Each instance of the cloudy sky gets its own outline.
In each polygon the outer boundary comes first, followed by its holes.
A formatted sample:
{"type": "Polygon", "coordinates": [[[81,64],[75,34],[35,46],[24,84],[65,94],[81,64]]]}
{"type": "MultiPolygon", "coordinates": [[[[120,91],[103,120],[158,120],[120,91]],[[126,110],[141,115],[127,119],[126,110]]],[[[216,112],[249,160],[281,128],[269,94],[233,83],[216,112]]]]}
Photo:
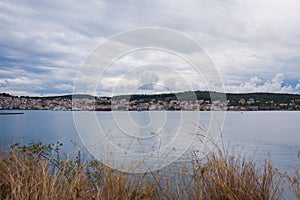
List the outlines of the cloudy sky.
{"type": "MultiPolygon", "coordinates": [[[[94,93],[101,96],[106,95],[111,95],[114,91],[151,93],[156,92],[207,89],[207,84],[201,75],[194,72],[191,66],[181,59],[166,52],[152,49],[137,51],[123,55],[116,60],[106,69],[104,74],[96,70],[88,76],[78,77],[78,73],[89,59],[90,55],[105,41],[125,31],[146,27],[158,27],[177,31],[196,41],[203,49],[219,73],[227,92],[271,92],[300,93],[300,18],[299,14],[300,6],[300,1],[296,0],[239,0],[191,0],[187,2],[179,1],[105,1],[93,0],[71,1],[51,1],[1,0],[0,8],[0,91],[16,95],[51,95],[72,93],[76,81],[81,78],[85,81],[81,89],[87,93],[94,93]]],[[[146,36],[138,39],[147,40],[146,36]]],[[[181,42],[174,40],[174,45],[181,42]]],[[[108,47],[107,54],[111,51],[108,47]]]]}

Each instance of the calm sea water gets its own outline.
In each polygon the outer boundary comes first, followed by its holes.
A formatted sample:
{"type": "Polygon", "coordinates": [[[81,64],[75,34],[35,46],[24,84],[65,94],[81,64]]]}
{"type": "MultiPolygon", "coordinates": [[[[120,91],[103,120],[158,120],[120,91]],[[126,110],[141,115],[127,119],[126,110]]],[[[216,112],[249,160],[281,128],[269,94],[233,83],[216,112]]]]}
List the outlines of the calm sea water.
{"type": "MultiPolygon", "coordinates": [[[[174,133],[180,129],[180,134],[193,134],[197,128],[205,129],[210,126],[211,112],[200,112],[195,115],[195,112],[187,112],[183,115],[179,112],[161,112],[157,111],[149,112],[121,112],[117,113],[107,112],[96,112],[96,118],[99,125],[92,125],[91,112],[80,112],[84,121],[79,124],[81,133],[79,135],[75,123],[72,111],[24,111],[25,115],[0,115],[0,144],[2,149],[6,149],[9,144],[20,141],[26,143],[32,140],[38,140],[48,143],[59,141],[64,142],[64,151],[69,152],[73,151],[74,147],[73,143],[77,143],[80,147],[82,143],[80,138],[85,139],[86,144],[93,141],[87,141],[90,133],[100,127],[105,135],[117,145],[123,148],[128,148],[135,145],[124,143],[124,138],[129,137],[136,137],[143,138],[143,151],[150,151],[153,147],[153,139],[159,132],[161,139],[158,145],[163,146],[165,141],[170,141],[174,137],[174,133]],[[128,119],[133,122],[128,124],[128,119]],[[86,130],[86,134],[81,132],[86,130]]],[[[239,149],[250,155],[254,154],[258,162],[266,158],[270,158],[275,166],[285,171],[289,171],[298,165],[297,160],[297,154],[300,149],[300,112],[276,111],[265,112],[227,112],[224,125],[222,132],[224,144],[229,143],[239,149]]],[[[190,138],[187,135],[182,138],[190,138]]],[[[134,150],[138,152],[139,148],[134,150]]]]}

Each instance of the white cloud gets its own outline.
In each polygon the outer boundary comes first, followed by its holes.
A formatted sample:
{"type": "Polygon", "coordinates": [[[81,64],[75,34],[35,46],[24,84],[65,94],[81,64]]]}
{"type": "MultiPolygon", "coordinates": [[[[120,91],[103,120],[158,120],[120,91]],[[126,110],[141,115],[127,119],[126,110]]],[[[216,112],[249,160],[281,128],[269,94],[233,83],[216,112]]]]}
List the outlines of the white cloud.
{"type": "Polygon", "coordinates": [[[4,79],[0,79],[0,84],[4,84],[11,85],[9,84],[16,85],[21,85],[28,84],[26,85],[30,84],[28,85],[39,84],[40,82],[40,80],[36,79],[30,79],[26,77],[24,77],[20,76],[22,77],[10,78],[4,79]]]}
{"type": "Polygon", "coordinates": [[[260,92],[289,93],[295,93],[299,90],[300,86],[299,82],[294,88],[292,85],[288,84],[284,85],[284,74],[279,73],[275,75],[272,79],[273,80],[267,80],[264,82],[260,79],[258,77],[254,77],[249,80],[249,81],[242,84],[236,85],[226,85],[226,91],[229,92],[239,93],[256,92],[260,92]]]}
{"type": "Polygon", "coordinates": [[[60,84],[53,87],[56,89],[66,91],[72,91],[74,86],[70,84],[60,84]]]}
{"type": "Polygon", "coordinates": [[[299,80],[295,88],[296,90],[300,91],[300,80],[299,80]]]}

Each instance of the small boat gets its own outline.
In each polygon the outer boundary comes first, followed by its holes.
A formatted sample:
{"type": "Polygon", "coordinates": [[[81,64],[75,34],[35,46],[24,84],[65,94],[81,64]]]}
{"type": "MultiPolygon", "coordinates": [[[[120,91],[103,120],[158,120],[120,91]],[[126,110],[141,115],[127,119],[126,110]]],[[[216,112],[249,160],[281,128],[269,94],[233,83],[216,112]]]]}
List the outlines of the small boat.
{"type": "Polygon", "coordinates": [[[0,112],[0,115],[14,115],[25,114],[23,112],[0,112]]]}

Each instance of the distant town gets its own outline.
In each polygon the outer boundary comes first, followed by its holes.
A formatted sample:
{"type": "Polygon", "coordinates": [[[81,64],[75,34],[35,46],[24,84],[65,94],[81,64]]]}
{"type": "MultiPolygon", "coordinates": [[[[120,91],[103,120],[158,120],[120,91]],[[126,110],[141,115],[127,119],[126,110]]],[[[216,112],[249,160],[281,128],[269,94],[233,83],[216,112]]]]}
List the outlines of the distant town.
{"type": "Polygon", "coordinates": [[[239,94],[227,93],[225,101],[217,100],[211,101],[210,95],[211,93],[207,91],[200,91],[192,92],[188,92],[144,95],[127,95],[112,97],[99,97],[88,95],[71,95],[44,97],[15,96],[4,93],[0,93],[0,110],[50,110],[69,111],[74,110],[79,111],[83,110],[92,111],[109,111],[113,110],[128,111],[162,110],[187,110],[191,111],[196,110],[204,111],[215,110],[244,111],[275,110],[300,110],[300,94],[255,93],[239,94]]]}

